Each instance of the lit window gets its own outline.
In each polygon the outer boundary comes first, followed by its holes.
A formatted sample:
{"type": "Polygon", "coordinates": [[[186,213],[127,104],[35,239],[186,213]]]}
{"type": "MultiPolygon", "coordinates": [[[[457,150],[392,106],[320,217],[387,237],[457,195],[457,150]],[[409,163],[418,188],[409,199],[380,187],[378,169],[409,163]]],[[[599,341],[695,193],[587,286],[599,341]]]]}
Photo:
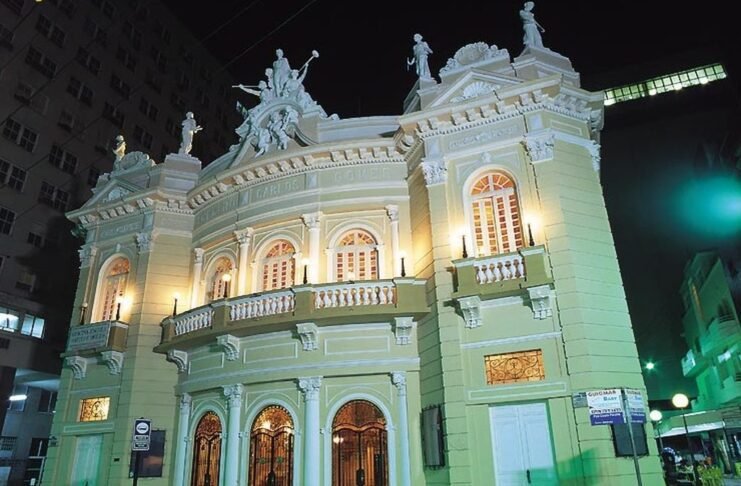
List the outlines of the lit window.
{"type": "Polygon", "coordinates": [[[365,231],[359,230],[353,230],[344,235],[340,240],[338,246],[335,251],[335,273],[337,281],[356,280],[373,280],[378,278],[378,258],[377,243],[373,237],[365,231]]]}
{"type": "Polygon", "coordinates": [[[95,398],[81,399],[80,406],[79,422],[102,421],[107,420],[110,406],[110,397],[97,397],[95,398]]]}
{"type": "Polygon", "coordinates": [[[225,257],[220,257],[215,264],[214,270],[209,280],[207,300],[211,301],[221,299],[225,297],[229,294],[228,289],[230,282],[224,280],[224,275],[231,275],[233,268],[232,261],[225,257]]]}
{"type": "Polygon", "coordinates": [[[285,240],[278,240],[270,249],[262,260],[262,286],[261,291],[270,290],[290,287],[294,282],[294,256],[295,250],[292,244],[285,240]]]}
{"type": "Polygon", "coordinates": [[[523,382],[541,381],[545,379],[545,376],[542,353],[541,349],[485,356],[485,364],[486,380],[488,384],[493,385],[523,382]]]}
{"type": "Polygon", "coordinates": [[[125,258],[116,258],[109,266],[108,270],[105,274],[102,291],[103,299],[101,305],[101,321],[113,320],[116,315],[118,300],[124,296],[126,288],[130,267],[129,260],[125,258]]]}
{"type": "Polygon", "coordinates": [[[222,428],[220,418],[214,413],[209,411],[202,417],[198,423],[193,440],[193,450],[192,477],[191,486],[205,486],[219,484],[222,434],[222,428]]]}
{"type": "Polygon", "coordinates": [[[518,201],[513,181],[503,173],[497,172],[491,172],[480,178],[474,185],[471,191],[471,213],[473,220],[473,236],[478,256],[514,252],[523,246],[523,238],[518,201]]]}
{"type": "Polygon", "coordinates": [[[249,486],[259,486],[266,484],[263,478],[275,477],[275,484],[284,485],[292,484],[294,437],[293,423],[287,410],[280,406],[274,405],[263,409],[254,421],[250,437],[250,471],[249,486]]]}

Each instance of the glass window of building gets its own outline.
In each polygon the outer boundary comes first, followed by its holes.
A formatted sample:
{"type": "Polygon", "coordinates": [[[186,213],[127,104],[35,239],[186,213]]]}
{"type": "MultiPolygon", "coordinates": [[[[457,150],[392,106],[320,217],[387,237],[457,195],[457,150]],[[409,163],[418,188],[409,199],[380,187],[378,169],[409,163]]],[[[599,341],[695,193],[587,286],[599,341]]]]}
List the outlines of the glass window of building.
{"type": "Polygon", "coordinates": [[[337,281],[354,280],[372,280],[378,278],[378,257],[377,244],[375,240],[368,232],[361,230],[352,230],[343,236],[340,240],[335,252],[335,272],[337,281]]]}
{"type": "Polygon", "coordinates": [[[225,298],[229,295],[229,286],[231,283],[230,279],[224,279],[225,275],[231,276],[233,269],[232,261],[226,257],[220,257],[216,262],[212,273],[209,280],[207,295],[207,300],[212,301],[225,298]]]}
{"type": "Polygon", "coordinates": [[[364,484],[380,486],[389,486],[388,471],[387,440],[386,420],[381,411],[372,403],[362,400],[355,400],[344,405],[336,414],[333,422],[332,435],[332,486],[338,486],[356,484],[359,478],[364,478],[364,484]]]}
{"type": "Polygon", "coordinates": [[[219,479],[219,471],[221,451],[221,442],[222,426],[219,418],[214,412],[207,412],[200,420],[197,427],[193,443],[193,461],[191,479],[191,486],[213,486],[220,484],[219,479]]]}
{"type": "Polygon", "coordinates": [[[482,177],[474,184],[470,194],[474,241],[476,248],[477,256],[514,252],[523,246],[523,235],[518,200],[514,183],[511,178],[500,172],[490,172],[482,177]]]}
{"type": "Polygon", "coordinates": [[[104,277],[102,285],[102,298],[100,310],[100,316],[102,321],[112,320],[116,317],[118,301],[124,297],[130,269],[129,260],[122,257],[112,261],[104,277]]]}
{"type": "Polygon", "coordinates": [[[80,406],[79,422],[100,421],[107,420],[110,406],[110,397],[96,397],[94,398],[81,399],[80,406]]]}
{"type": "Polygon", "coordinates": [[[263,291],[290,287],[294,282],[294,258],[295,250],[292,244],[285,240],[279,240],[269,249],[262,261],[262,289],[263,291]]]}
{"type": "Polygon", "coordinates": [[[281,406],[273,405],[262,410],[255,420],[250,434],[250,447],[249,486],[289,486],[293,484],[292,478],[293,464],[294,429],[292,420],[287,410],[281,406]]]}

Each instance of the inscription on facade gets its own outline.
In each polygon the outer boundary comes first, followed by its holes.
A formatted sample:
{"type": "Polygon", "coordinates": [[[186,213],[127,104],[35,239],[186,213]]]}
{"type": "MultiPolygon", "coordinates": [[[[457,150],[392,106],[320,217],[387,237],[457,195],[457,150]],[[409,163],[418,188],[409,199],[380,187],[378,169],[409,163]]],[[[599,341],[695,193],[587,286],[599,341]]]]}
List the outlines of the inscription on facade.
{"type": "Polygon", "coordinates": [[[102,230],[101,229],[100,238],[102,239],[106,239],[114,237],[125,234],[129,234],[136,231],[140,229],[142,225],[140,221],[135,221],[137,222],[132,222],[121,225],[112,225],[102,230]]]}
{"type": "Polygon", "coordinates": [[[106,346],[107,345],[111,322],[105,322],[99,324],[76,326],[71,329],[68,340],[67,351],[71,351],[87,349],[93,349],[106,346]]]}
{"type": "Polygon", "coordinates": [[[448,143],[449,150],[455,150],[466,147],[471,145],[489,142],[507,138],[521,133],[520,126],[512,125],[494,130],[489,130],[471,134],[469,133],[459,137],[451,138],[448,143]]]}
{"type": "Polygon", "coordinates": [[[225,199],[212,205],[207,206],[198,213],[195,219],[198,225],[202,224],[219,216],[227,212],[235,210],[238,206],[238,200],[236,196],[230,195],[225,199]]]}
{"type": "Polygon", "coordinates": [[[304,188],[304,178],[292,178],[287,180],[277,181],[272,183],[261,185],[250,190],[252,194],[251,200],[255,201],[261,201],[277,197],[305,189],[304,188]]]}
{"type": "Polygon", "coordinates": [[[332,178],[332,183],[338,185],[346,184],[369,181],[387,180],[391,178],[391,170],[387,167],[356,167],[337,170],[333,171],[332,178]]]}

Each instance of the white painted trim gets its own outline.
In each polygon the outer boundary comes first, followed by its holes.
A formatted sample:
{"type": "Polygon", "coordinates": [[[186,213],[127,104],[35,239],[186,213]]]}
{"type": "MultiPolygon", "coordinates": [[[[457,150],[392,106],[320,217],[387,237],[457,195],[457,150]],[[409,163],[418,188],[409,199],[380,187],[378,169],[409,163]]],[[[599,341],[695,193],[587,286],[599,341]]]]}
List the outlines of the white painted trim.
{"type": "Polygon", "coordinates": [[[322,440],[324,443],[324,482],[325,486],[331,486],[332,482],[332,425],[335,416],[341,407],[350,402],[356,400],[364,400],[373,404],[383,413],[386,420],[387,442],[387,456],[389,471],[389,484],[394,485],[398,484],[396,474],[396,444],[395,427],[392,414],[390,412],[390,403],[386,404],[382,398],[374,394],[374,391],[369,390],[368,392],[361,392],[351,393],[335,399],[333,404],[326,403],[327,414],[322,436],[322,440]]]}
{"type": "Polygon", "coordinates": [[[206,284],[199,289],[203,295],[199,296],[199,301],[206,303],[206,299],[215,265],[222,257],[226,258],[230,261],[232,270],[231,272],[232,280],[229,284],[229,289],[230,297],[237,286],[238,261],[237,256],[233,249],[229,247],[223,247],[215,250],[208,258],[204,255],[204,263],[202,267],[201,280],[206,284]]]}
{"type": "Polygon", "coordinates": [[[130,254],[131,252],[129,248],[121,248],[110,255],[102,262],[97,273],[95,285],[95,291],[93,298],[92,313],[88,315],[88,321],[92,323],[102,321],[101,310],[101,303],[104,297],[102,294],[105,282],[105,277],[112,263],[118,258],[124,258],[128,260],[129,264],[129,270],[124,295],[130,295],[133,284],[136,280],[136,267],[134,264],[134,255],[130,254]]]}
{"type": "Polygon", "coordinates": [[[461,349],[474,349],[493,346],[497,346],[517,343],[541,340],[556,338],[560,338],[562,334],[559,330],[554,332],[542,333],[538,334],[519,336],[499,339],[466,343],[461,345],[461,349]]]}
{"type": "MultiPolygon", "coordinates": [[[[293,283],[289,287],[293,286],[300,273],[300,261],[296,261],[296,256],[300,257],[303,246],[303,240],[299,240],[296,235],[291,233],[285,228],[278,229],[266,232],[262,237],[259,245],[254,245],[253,258],[249,263],[252,268],[252,283],[251,288],[247,289],[249,293],[255,293],[265,291],[262,288],[262,262],[268,250],[279,240],[287,240],[294,248],[294,255],[290,257],[293,262],[293,283]]],[[[253,237],[253,243],[258,232],[256,231],[253,237]]]]}
{"type": "MultiPolygon", "coordinates": [[[[307,376],[319,369],[336,369],[347,370],[353,367],[386,366],[396,369],[407,370],[418,370],[420,362],[420,358],[395,358],[382,360],[374,359],[341,361],[330,363],[317,363],[269,368],[253,369],[242,369],[225,373],[210,373],[207,377],[189,378],[180,384],[181,389],[191,394],[200,391],[213,389],[213,383],[219,383],[235,379],[242,379],[244,383],[248,377],[253,376],[262,377],[270,373],[287,372],[296,372],[296,376],[307,376]],[[185,389],[205,382],[207,386],[203,388],[185,389]],[[301,371],[303,370],[315,370],[313,371],[301,371]]],[[[350,372],[336,376],[344,376],[358,374],[351,370],[350,372]]]]}

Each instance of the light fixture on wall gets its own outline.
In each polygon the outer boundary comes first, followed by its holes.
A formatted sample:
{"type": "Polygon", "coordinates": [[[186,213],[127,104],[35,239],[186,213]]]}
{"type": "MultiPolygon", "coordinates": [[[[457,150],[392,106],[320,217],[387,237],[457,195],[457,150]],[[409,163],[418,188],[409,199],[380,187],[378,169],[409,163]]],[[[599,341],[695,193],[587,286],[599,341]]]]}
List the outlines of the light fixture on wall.
{"type": "Polygon", "coordinates": [[[464,232],[461,236],[462,240],[462,258],[468,258],[468,254],[466,244],[466,236],[464,232]]]}
{"type": "Polygon", "coordinates": [[[222,281],[224,282],[224,299],[228,298],[229,296],[229,287],[231,279],[231,275],[229,273],[225,273],[222,277],[222,281]]]}
{"type": "Polygon", "coordinates": [[[86,310],[88,306],[87,302],[83,302],[81,305],[80,310],[80,315],[79,324],[82,325],[84,324],[86,310]]]}
{"type": "Polygon", "coordinates": [[[303,268],[303,284],[307,284],[308,282],[308,272],[307,274],[309,261],[308,259],[304,259],[302,260],[303,268]]]}
{"type": "Polygon", "coordinates": [[[532,213],[526,213],[525,220],[527,228],[528,236],[528,245],[531,247],[536,245],[533,234],[533,227],[537,231],[540,226],[539,222],[539,218],[537,214],[530,212],[532,213]]]}
{"type": "Polygon", "coordinates": [[[406,255],[404,251],[401,251],[400,254],[401,266],[400,273],[401,277],[405,277],[406,276],[405,263],[405,259],[406,255]]]}
{"type": "Polygon", "coordinates": [[[529,240],[529,246],[535,246],[535,242],[533,236],[531,223],[527,223],[528,234],[529,240]]]}
{"type": "Polygon", "coordinates": [[[116,321],[120,321],[121,309],[122,304],[124,301],[124,297],[123,295],[119,295],[116,299],[116,312],[115,319],[116,321]]]}
{"type": "Polygon", "coordinates": [[[174,301],[172,314],[173,316],[177,315],[177,309],[178,301],[180,297],[180,294],[177,292],[176,291],[173,295],[173,299],[174,301]]]}
{"type": "Polygon", "coordinates": [[[682,416],[685,432],[688,450],[690,457],[691,464],[693,472],[696,476],[697,472],[697,469],[692,449],[686,417],[685,409],[689,404],[689,399],[686,394],[681,393],[677,393],[672,397],[671,401],[674,407],[683,410],[682,416]]]}

